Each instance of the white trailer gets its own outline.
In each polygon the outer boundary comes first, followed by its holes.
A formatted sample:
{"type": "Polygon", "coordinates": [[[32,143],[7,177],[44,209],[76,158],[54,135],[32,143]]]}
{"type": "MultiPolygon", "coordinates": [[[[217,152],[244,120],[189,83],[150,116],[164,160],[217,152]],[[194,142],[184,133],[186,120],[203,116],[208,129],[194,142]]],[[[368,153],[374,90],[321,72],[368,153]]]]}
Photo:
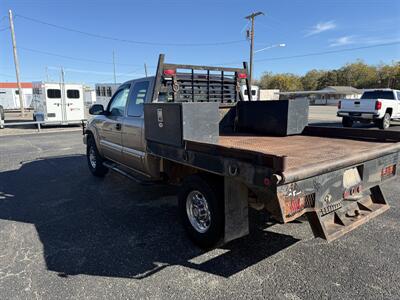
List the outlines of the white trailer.
{"type": "Polygon", "coordinates": [[[43,121],[49,124],[59,124],[63,125],[78,124],[85,119],[85,111],[84,100],[83,85],[81,84],[34,82],[33,83],[33,90],[32,103],[34,110],[33,117],[35,121],[43,121]]]}

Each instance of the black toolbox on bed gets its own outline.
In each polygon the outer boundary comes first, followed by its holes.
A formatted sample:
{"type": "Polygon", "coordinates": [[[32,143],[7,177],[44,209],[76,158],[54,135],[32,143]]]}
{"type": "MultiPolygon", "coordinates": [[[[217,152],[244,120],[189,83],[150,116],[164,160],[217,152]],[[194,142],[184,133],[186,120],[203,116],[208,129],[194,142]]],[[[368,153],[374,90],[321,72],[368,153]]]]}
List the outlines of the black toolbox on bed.
{"type": "Polygon", "coordinates": [[[236,132],[245,133],[250,133],[267,135],[282,136],[301,134],[306,126],[308,125],[309,103],[308,99],[297,99],[295,100],[284,100],[262,101],[238,101],[236,109],[236,132]]]}

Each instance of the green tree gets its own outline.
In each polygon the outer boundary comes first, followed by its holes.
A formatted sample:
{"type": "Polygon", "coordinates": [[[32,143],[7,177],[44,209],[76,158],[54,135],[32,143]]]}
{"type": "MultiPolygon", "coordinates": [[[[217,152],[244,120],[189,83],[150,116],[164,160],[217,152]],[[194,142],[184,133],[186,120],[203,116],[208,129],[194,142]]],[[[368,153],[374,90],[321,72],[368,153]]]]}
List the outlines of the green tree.
{"type": "Polygon", "coordinates": [[[328,71],[323,73],[321,77],[318,79],[317,83],[317,87],[318,89],[322,89],[328,86],[337,86],[338,84],[338,71],[334,70],[332,71],[328,71]]]}
{"type": "Polygon", "coordinates": [[[262,77],[260,78],[259,83],[261,88],[266,89],[278,89],[281,91],[294,91],[303,89],[302,83],[300,77],[294,74],[288,73],[276,74],[268,73],[264,73],[262,77]]]}
{"type": "Polygon", "coordinates": [[[338,83],[341,85],[347,85],[352,86],[358,88],[373,88],[379,86],[379,81],[377,67],[368,65],[361,61],[357,61],[357,62],[345,65],[345,66],[338,70],[338,83]]]}
{"type": "Polygon", "coordinates": [[[305,74],[302,78],[301,76],[301,80],[304,90],[316,90],[318,87],[318,80],[323,76],[325,72],[321,70],[319,70],[313,69],[305,74]]]}

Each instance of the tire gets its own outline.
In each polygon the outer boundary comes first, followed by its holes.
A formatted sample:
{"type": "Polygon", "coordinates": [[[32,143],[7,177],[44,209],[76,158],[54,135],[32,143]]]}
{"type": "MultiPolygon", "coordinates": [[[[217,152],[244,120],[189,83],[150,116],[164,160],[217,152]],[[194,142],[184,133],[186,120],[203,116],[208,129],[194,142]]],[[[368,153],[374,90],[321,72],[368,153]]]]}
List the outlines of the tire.
{"type": "Polygon", "coordinates": [[[384,130],[389,128],[390,126],[391,119],[391,115],[389,113],[385,113],[384,117],[380,120],[379,121],[378,126],[379,128],[384,130]]]}
{"type": "Polygon", "coordinates": [[[352,119],[348,117],[343,117],[342,119],[342,123],[343,127],[344,127],[348,128],[353,126],[353,122],[354,123],[352,119]]]}
{"type": "Polygon", "coordinates": [[[183,185],[178,195],[178,204],[181,221],[186,232],[191,240],[200,247],[205,249],[209,249],[217,246],[222,239],[224,230],[223,187],[222,182],[213,176],[191,175],[184,180],[183,185]],[[197,205],[192,202],[197,200],[197,205]],[[204,215],[203,217],[199,213],[204,215]]]}
{"type": "Polygon", "coordinates": [[[94,176],[99,177],[103,177],[107,174],[108,170],[109,169],[102,164],[104,160],[99,153],[94,139],[92,135],[88,135],[87,138],[87,160],[89,169],[94,176]]]}

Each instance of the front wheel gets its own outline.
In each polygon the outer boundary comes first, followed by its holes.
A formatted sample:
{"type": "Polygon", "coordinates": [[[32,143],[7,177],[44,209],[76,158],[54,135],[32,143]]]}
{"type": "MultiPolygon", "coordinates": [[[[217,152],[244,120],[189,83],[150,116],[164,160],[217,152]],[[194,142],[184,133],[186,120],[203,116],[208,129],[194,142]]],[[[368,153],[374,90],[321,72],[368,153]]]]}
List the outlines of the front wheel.
{"type": "Polygon", "coordinates": [[[385,113],[384,117],[380,120],[379,121],[378,128],[379,126],[379,128],[384,130],[389,128],[390,127],[391,119],[391,115],[389,113],[385,113]]]}
{"type": "Polygon", "coordinates": [[[351,118],[347,117],[343,117],[342,119],[342,123],[343,127],[352,127],[354,122],[353,121],[351,118]]]}
{"type": "Polygon", "coordinates": [[[206,176],[192,175],[184,180],[183,185],[178,195],[179,209],[181,220],[186,231],[192,241],[202,248],[211,248],[216,246],[221,240],[223,236],[224,225],[223,202],[223,186],[215,184],[219,180],[207,180],[206,176]]]}
{"type": "Polygon", "coordinates": [[[87,138],[87,160],[89,168],[89,169],[94,176],[99,177],[103,177],[108,172],[108,168],[103,165],[103,159],[100,155],[97,148],[95,141],[92,135],[88,135],[87,138]]]}

